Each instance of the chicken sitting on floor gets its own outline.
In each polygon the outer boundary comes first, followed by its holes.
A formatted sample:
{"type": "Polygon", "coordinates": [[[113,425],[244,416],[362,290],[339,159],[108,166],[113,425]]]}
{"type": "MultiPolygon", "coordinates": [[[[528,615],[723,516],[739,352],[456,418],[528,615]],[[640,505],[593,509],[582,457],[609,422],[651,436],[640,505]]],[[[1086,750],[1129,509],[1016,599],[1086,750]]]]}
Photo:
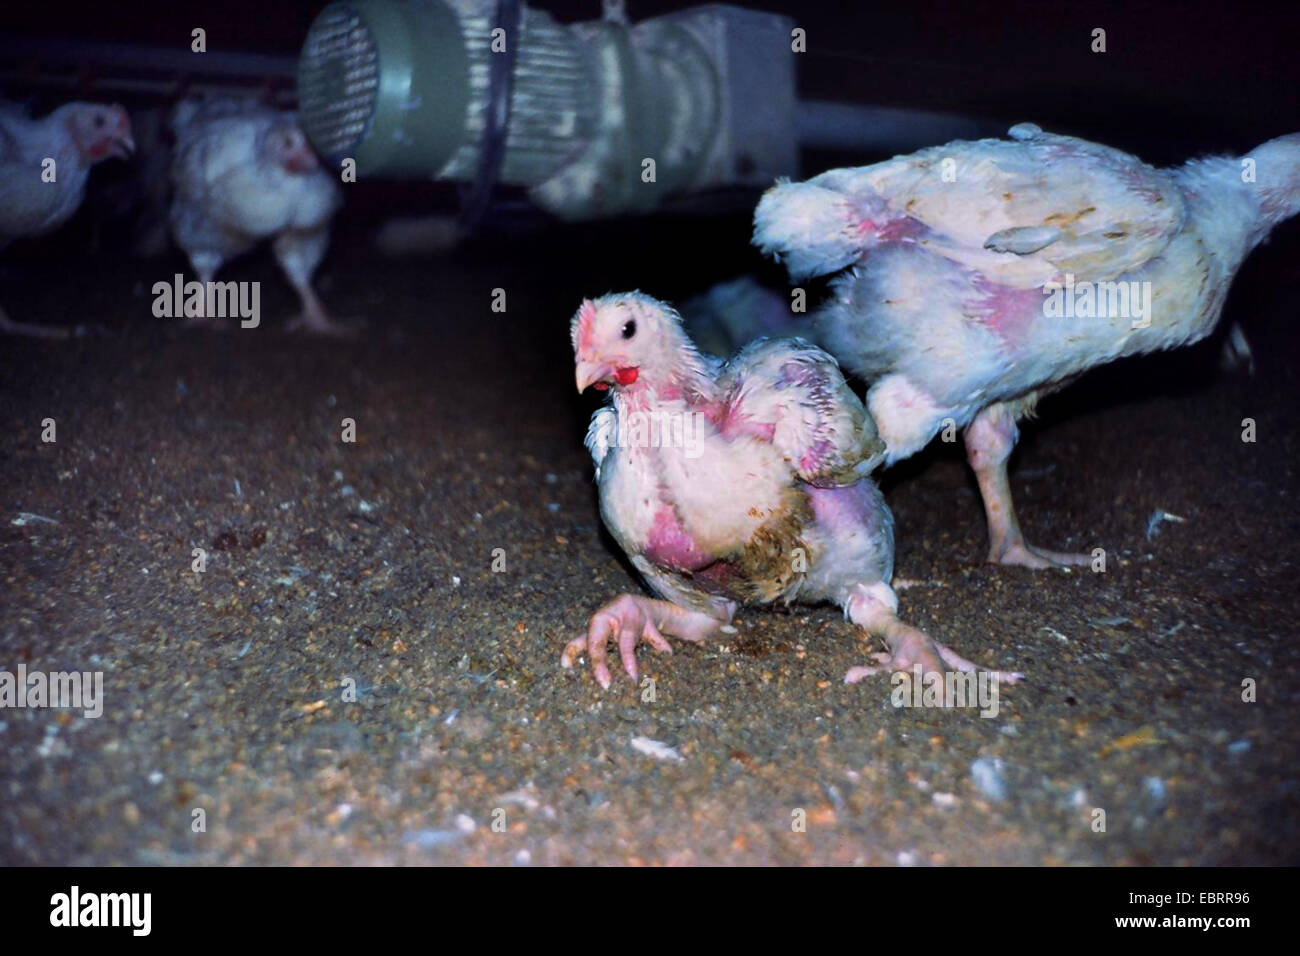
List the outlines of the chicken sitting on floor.
{"type": "Polygon", "coordinates": [[[328,248],[330,221],[341,205],[341,188],[332,175],[323,168],[293,116],[246,100],[220,98],[209,101],[186,100],[177,105],[173,120],[176,142],[172,176],[175,190],[169,217],[176,241],[186,253],[201,282],[209,283],[223,264],[269,238],[276,258],[302,301],[302,314],[288,327],[322,334],[345,334],[347,330],[330,319],[311,286],[311,278],[328,248]]]}
{"type": "MultiPolygon", "coordinates": [[[[0,104],[0,250],[15,238],[49,233],[67,221],[82,204],[91,167],[109,157],[128,158],[135,149],[128,115],[123,107],[77,102],[63,105],[39,121],[28,118],[16,105],[0,104]]],[[[0,332],[50,338],[67,338],[69,329],[15,322],[0,307],[0,332]]]]}
{"type": "MultiPolygon", "coordinates": [[[[608,688],[607,643],[615,641],[627,675],[637,680],[636,648],[641,642],[670,653],[665,635],[700,642],[729,624],[739,604],[836,602],[854,624],[884,639],[890,651],[875,658],[894,669],[975,671],[975,665],[896,618],[897,599],[890,586],[893,558],[892,517],[869,473],[885,452],[864,407],[847,386],[833,357],[800,339],[757,340],[724,364],[701,355],[688,337],[675,310],[647,296],[633,292],[584,302],[571,324],[578,388],[610,389],[613,400],[594,413],[586,442],[595,462],[602,518],[658,599],[626,593],[600,608],[591,618],[587,634],[568,643],[561,661],[568,668],[586,651],[599,684],[608,688]]],[[[879,668],[854,668],[845,679],[855,680],[879,668]]]]}
{"type": "Polygon", "coordinates": [[[816,338],[850,370],[872,383],[866,401],[893,463],[922,449],[942,428],[964,426],[968,459],[978,479],[990,530],[990,561],[1038,568],[1089,562],[1089,555],[1059,553],[1030,546],[1023,537],[1012,504],[1006,464],[1018,436],[1016,420],[1032,412],[1039,397],[1066,384],[1088,368],[1124,356],[1176,347],[1199,340],[1213,330],[1233,277],[1246,255],[1278,224],[1300,211],[1300,133],[1272,139],[1244,157],[1194,160],[1177,169],[1158,170],[1121,151],[1023,124],[1010,130],[1010,141],[954,142],[868,167],[834,170],[803,183],[781,183],[766,193],[755,212],[754,243],[785,262],[794,280],[837,273],[833,300],[815,316],[816,338]]]}

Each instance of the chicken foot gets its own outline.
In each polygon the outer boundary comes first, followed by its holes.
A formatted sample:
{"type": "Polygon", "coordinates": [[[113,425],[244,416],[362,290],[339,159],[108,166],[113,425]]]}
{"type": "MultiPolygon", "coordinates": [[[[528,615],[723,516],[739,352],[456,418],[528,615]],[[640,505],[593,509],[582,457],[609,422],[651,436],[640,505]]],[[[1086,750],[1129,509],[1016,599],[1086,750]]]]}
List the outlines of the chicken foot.
{"type": "Polygon", "coordinates": [[[309,284],[304,283],[300,285],[295,282],[295,287],[302,301],[302,311],[287,323],[286,331],[307,333],[346,339],[356,334],[355,330],[335,320],[330,316],[309,284]]]}
{"type": "MultiPolygon", "coordinates": [[[[845,605],[846,614],[852,622],[872,634],[883,638],[889,651],[872,655],[877,665],[851,667],[844,677],[845,683],[854,684],[869,676],[884,672],[910,671],[919,664],[923,674],[942,673],[946,670],[975,673],[979,667],[919,629],[902,622],[897,616],[897,599],[890,587],[882,582],[872,585],[857,585],[845,605]]],[[[993,678],[1002,683],[1015,683],[1024,678],[1021,673],[992,671],[993,678]]]]}
{"type": "Polygon", "coordinates": [[[21,323],[11,319],[4,310],[0,307],[0,333],[55,340],[65,340],[71,337],[72,330],[62,327],[21,323]]]}
{"type": "Polygon", "coordinates": [[[589,654],[594,676],[602,688],[608,689],[611,683],[611,675],[607,662],[607,643],[616,638],[623,666],[633,684],[639,679],[635,653],[638,645],[644,643],[663,653],[672,655],[672,649],[664,634],[693,643],[703,642],[730,621],[681,607],[668,601],[630,594],[623,594],[601,607],[590,619],[587,635],[573,639],[565,646],[561,661],[563,668],[572,668],[583,651],[589,654]]]}

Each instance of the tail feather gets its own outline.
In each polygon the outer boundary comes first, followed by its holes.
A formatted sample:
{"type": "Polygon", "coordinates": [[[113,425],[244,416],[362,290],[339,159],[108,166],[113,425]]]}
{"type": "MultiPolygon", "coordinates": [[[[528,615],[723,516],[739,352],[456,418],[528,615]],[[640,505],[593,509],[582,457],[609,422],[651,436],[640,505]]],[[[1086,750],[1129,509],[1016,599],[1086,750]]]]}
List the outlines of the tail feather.
{"type": "Polygon", "coordinates": [[[1242,162],[1248,160],[1254,166],[1252,184],[1258,190],[1261,213],[1270,228],[1300,213],[1300,133],[1293,133],[1265,142],[1242,158],[1242,162]]]}

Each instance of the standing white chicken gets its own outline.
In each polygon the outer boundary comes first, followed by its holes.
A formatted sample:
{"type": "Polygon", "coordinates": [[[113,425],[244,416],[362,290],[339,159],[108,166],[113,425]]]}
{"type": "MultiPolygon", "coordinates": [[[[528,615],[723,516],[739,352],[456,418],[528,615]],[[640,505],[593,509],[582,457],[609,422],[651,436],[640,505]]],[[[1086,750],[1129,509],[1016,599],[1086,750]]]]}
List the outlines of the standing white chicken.
{"type": "Polygon", "coordinates": [[[311,279],[328,246],[330,221],[341,204],[341,188],[319,161],[292,114],[277,111],[251,101],[223,98],[204,102],[188,100],[178,104],[173,120],[177,143],[172,175],[175,190],[170,213],[172,232],[203,283],[209,283],[224,263],[270,238],[275,257],[301,299],[303,312],[289,326],[316,333],[339,334],[347,330],[330,319],[312,288],[311,279]]]}
{"type": "MultiPolygon", "coordinates": [[[[122,107],[79,102],[63,105],[42,119],[32,120],[13,104],[0,104],[0,250],[15,238],[50,233],[68,220],[82,204],[91,166],[110,157],[128,158],[134,149],[128,115],[122,107]]],[[[66,338],[69,330],[14,322],[0,307],[0,332],[51,338],[66,338]]]]}
{"type": "Polygon", "coordinates": [[[1087,369],[1115,358],[1188,344],[1208,335],[1220,315],[1232,278],[1245,257],[1279,223],[1300,212],[1300,133],[1273,139],[1240,158],[1196,159],[1177,169],[1157,170],[1118,150],[1022,124],[1010,130],[1011,141],[955,142],[867,167],[831,171],[801,184],[783,183],[766,192],[755,213],[754,243],[784,261],[794,280],[844,271],[834,284],[834,299],[815,317],[818,341],[871,384],[867,402],[892,462],[916,453],[947,423],[966,427],[966,451],[983,496],[991,540],[988,560],[1037,568],[1089,562],[1090,555],[1056,553],[1028,545],[1020,531],[1011,500],[1006,464],[1017,438],[1016,420],[1032,411],[1040,396],[1062,386],[1087,369]]]}
{"type": "MultiPolygon", "coordinates": [[[[632,293],[583,302],[572,324],[577,386],[611,390],[612,401],[593,415],[586,442],[596,466],[602,517],[610,532],[659,599],[626,593],[594,612],[586,634],[568,643],[561,659],[566,668],[587,652],[598,683],[608,688],[607,642],[615,640],[627,675],[636,680],[636,648],[641,642],[670,653],[665,635],[700,642],[728,624],[739,603],[834,602],[858,626],[885,639],[891,653],[876,656],[895,670],[974,671],[976,666],[896,617],[897,599],[890,585],[894,550],[892,516],[868,474],[884,452],[860,400],[849,390],[833,357],[800,339],[758,340],[724,364],[700,354],[683,330],[677,312],[648,296],[632,293]]],[[[881,668],[856,666],[845,678],[852,682],[881,668]]],[[[1012,682],[1020,675],[996,674],[1012,682]]]]}

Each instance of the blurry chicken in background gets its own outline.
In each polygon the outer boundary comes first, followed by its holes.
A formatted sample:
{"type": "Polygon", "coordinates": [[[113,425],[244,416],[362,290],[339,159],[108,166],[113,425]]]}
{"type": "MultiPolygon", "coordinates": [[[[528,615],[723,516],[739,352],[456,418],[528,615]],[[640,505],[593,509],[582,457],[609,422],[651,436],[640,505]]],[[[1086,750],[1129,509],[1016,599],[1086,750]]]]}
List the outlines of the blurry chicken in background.
{"type": "Polygon", "coordinates": [[[1022,124],[1010,130],[1011,139],[951,143],[867,167],[834,170],[803,183],[781,183],[766,193],[755,212],[754,243],[784,262],[794,280],[837,273],[832,298],[816,315],[817,341],[871,385],[867,403],[893,462],[920,451],[947,422],[966,427],[966,451],[983,496],[990,535],[989,561],[1039,568],[1086,563],[1091,557],[1032,548],[1022,536],[1011,500],[1006,464],[1018,436],[1016,421],[1032,412],[1038,399],[1093,367],[1116,358],[1193,343],[1213,330],[1240,262],[1280,223],[1300,211],[1300,133],[1269,140],[1244,157],[1194,160],[1177,169],[1157,170],[1118,150],[1022,124]]]}
{"type": "Polygon", "coordinates": [[[85,206],[91,225],[89,244],[93,255],[112,254],[123,251],[136,258],[156,258],[167,254],[172,247],[168,217],[171,191],[170,172],[173,152],[168,109],[163,107],[130,109],[130,121],[136,149],[130,163],[113,164],[98,175],[87,196],[85,206]]]}
{"type": "MultiPolygon", "coordinates": [[[[32,120],[18,106],[0,103],[0,249],[18,237],[39,235],[53,231],[68,220],[82,203],[90,168],[105,158],[130,156],[135,147],[129,118],[123,107],[77,102],[61,106],[40,120],[32,120]]],[[[67,338],[69,329],[14,322],[0,307],[0,332],[50,338],[67,338]]]]}
{"type": "Polygon", "coordinates": [[[748,275],[713,285],[703,293],[684,302],[680,310],[686,329],[698,348],[714,357],[727,358],[755,339],[763,337],[811,336],[812,329],[808,314],[792,312],[791,299],[780,291],[766,286],[748,275]]]}
{"type": "Polygon", "coordinates": [[[224,264],[269,238],[277,261],[301,299],[302,312],[288,327],[321,334],[347,334],[348,329],[330,319],[310,283],[328,245],[330,222],[342,203],[340,185],[322,166],[293,116],[245,99],[221,98],[207,101],[187,100],[177,105],[173,120],[176,142],[172,174],[174,192],[170,213],[172,232],[201,281],[207,284],[224,264]]]}

